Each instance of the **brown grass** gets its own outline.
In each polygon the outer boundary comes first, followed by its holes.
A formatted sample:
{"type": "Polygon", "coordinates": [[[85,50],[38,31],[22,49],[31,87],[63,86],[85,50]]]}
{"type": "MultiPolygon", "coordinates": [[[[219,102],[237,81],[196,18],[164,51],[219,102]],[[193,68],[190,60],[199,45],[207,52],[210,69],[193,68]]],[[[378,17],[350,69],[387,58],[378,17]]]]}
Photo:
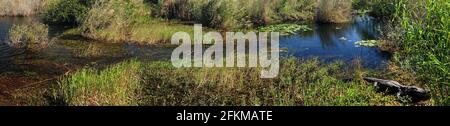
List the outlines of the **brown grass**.
{"type": "Polygon", "coordinates": [[[316,21],[321,22],[341,23],[350,21],[352,8],[352,0],[319,0],[319,5],[317,9],[316,20],[316,21]]]}
{"type": "Polygon", "coordinates": [[[47,0],[29,0],[31,1],[25,0],[0,0],[0,16],[27,16],[35,14],[40,12],[43,8],[47,0]]]}

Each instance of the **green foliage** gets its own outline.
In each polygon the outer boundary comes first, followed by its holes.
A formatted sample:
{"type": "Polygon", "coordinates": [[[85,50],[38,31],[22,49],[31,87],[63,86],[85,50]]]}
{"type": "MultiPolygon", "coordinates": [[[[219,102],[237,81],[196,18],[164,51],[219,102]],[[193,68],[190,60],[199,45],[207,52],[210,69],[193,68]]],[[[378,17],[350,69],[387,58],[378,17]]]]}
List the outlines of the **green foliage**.
{"type": "Polygon", "coordinates": [[[30,23],[32,24],[22,25],[14,25],[11,29],[9,33],[9,45],[15,48],[25,49],[25,50],[34,52],[47,47],[49,43],[48,36],[48,26],[43,24],[37,23],[30,23]]]}
{"type": "Polygon", "coordinates": [[[63,79],[59,81],[59,86],[55,92],[55,99],[63,99],[65,104],[72,106],[94,106],[117,105],[137,105],[140,96],[139,91],[141,90],[140,81],[141,64],[134,60],[123,62],[100,71],[92,69],[82,69],[63,79]]]}
{"type": "Polygon", "coordinates": [[[56,0],[51,3],[50,4],[47,10],[44,15],[44,20],[48,22],[55,23],[71,23],[75,24],[76,23],[80,23],[80,21],[84,19],[86,13],[87,13],[89,9],[88,4],[79,0],[56,0]]]}
{"type": "Polygon", "coordinates": [[[363,11],[368,13],[376,17],[382,17],[393,18],[393,17],[395,13],[397,4],[400,0],[353,0],[353,7],[357,10],[363,11]]]}
{"type": "Polygon", "coordinates": [[[185,25],[182,25],[175,22],[156,19],[150,17],[150,8],[140,0],[97,0],[88,13],[86,17],[82,22],[81,29],[83,36],[98,40],[104,40],[112,42],[134,42],[142,44],[155,44],[168,41],[175,32],[184,31],[189,32],[193,29],[185,25]]]}
{"type": "Polygon", "coordinates": [[[428,85],[433,91],[433,98],[436,105],[448,105],[449,101],[448,96],[450,95],[449,91],[450,75],[450,46],[450,19],[448,18],[450,15],[450,4],[448,0],[434,0],[414,1],[400,0],[395,5],[396,7],[394,15],[396,18],[393,23],[399,24],[398,26],[401,30],[401,37],[398,41],[401,49],[402,49],[400,53],[398,53],[397,60],[404,67],[416,72],[428,85]]]}
{"type": "Polygon", "coordinates": [[[317,59],[302,61],[291,58],[282,60],[282,63],[279,77],[272,79],[260,79],[260,68],[184,68],[178,69],[171,66],[170,62],[155,62],[147,65],[143,76],[145,81],[145,97],[143,103],[145,105],[162,105],[167,106],[180,105],[184,106],[193,105],[218,105],[222,106],[231,105],[256,106],[290,106],[305,105],[309,106],[322,105],[328,106],[339,105],[353,105],[357,106],[364,105],[393,105],[397,104],[394,97],[386,96],[376,92],[362,81],[345,82],[339,79],[341,76],[345,76],[346,71],[342,69],[343,63],[322,64],[317,59]]]}
{"type": "MultiPolygon", "coordinates": [[[[316,59],[300,60],[293,58],[288,58],[281,61],[280,75],[276,78],[270,79],[260,79],[261,68],[174,68],[170,62],[164,61],[159,61],[143,64],[135,60],[127,61],[99,70],[85,68],[61,79],[56,87],[50,91],[32,90],[34,94],[28,94],[21,91],[13,94],[14,96],[23,100],[31,105],[36,104],[83,106],[114,105],[125,105],[190,106],[194,105],[207,106],[215,105],[220,106],[303,106],[357,106],[380,105],[400,105],[393,96],[386,96],[382,93],[378,93],[369,85],[357,77],[351,81],[343,81],[343,78],[351,76],[355,73],[362,73],[357,69],[347,69],[343,67],[344,63],[340,62],[325,64],[316,59]]],[[[30,92],[28,89],[23,91],[30,92]]]]}

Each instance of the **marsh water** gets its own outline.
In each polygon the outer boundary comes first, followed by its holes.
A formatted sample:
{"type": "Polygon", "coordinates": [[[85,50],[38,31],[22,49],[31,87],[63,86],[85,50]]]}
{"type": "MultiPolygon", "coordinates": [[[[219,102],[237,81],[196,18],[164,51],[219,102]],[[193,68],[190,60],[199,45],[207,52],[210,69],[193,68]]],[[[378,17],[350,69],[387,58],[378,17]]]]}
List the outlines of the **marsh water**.
{"type": "MultiPolygon", "coordinates": [[[[52,39],[53,45],[37,54],[28,54],[23,51],[10,48],[6,43],[8,40],[8,33],[11,27],[15,24],[24,24],[39,21],[36,17],[0,17],[0,73],[5,73],[18,72],[22,74],[45,76],[57,75],[63,73],[60,69],[65,66],[72,65],[83,67],[85,66],[103,64],[110,64],[122,61],[125,59],[134,58],[144,61],[165,60],[169,60],[174,47],[143,46],[132,44],[115,44],[93,41],[77,37],[71,37],[59,39],[52,39]]],[[[377,39],[381,23],[369,17],[356,17],[354,22],[343,24],[311,24],[312,31],[302,32],[298,32],[298,34],[280,37],[280,48],[284,48],[288,51],[282,53],[282,56],[287,57],[311,58],[316,57],[325,62],[340,60],[346,62],[350,62],[354,60],[359,59],[364,67],[376,69],[383,68],[389,59],[389,55],[380,51],[376,48],[368,47],[359,47],[355,45],[355,41],[377,39]]],[[[50,38],[54,38],[71,27],[67,26],[49,25],[49,34],[50,38]]]]}

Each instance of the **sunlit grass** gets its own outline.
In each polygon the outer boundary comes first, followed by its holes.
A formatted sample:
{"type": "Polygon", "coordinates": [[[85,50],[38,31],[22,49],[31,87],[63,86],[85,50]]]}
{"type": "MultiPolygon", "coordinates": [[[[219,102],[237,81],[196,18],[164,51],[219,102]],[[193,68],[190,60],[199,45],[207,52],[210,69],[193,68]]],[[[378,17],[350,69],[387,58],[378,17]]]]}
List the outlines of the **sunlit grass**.
{"type": "Polygon", "coordinates": [[[63,79],[59,83],[59,87],[56,88],[55,99],[64,99],[65,104],[73,106],[94,106],[117,105],[137,105],[140,96],[139,91],[141,90],[140,79],[140,72],[141,68],[139,62],[133,60],[131,61],[123,62],[100,71],[92,69],[83,69],[63,79]]]}

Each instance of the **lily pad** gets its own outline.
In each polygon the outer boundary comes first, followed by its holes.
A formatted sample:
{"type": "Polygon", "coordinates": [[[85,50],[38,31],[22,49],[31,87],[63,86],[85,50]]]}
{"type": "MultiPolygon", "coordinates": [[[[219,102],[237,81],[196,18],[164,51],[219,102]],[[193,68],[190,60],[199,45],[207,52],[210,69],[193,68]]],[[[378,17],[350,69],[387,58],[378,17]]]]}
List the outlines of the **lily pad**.
{"type": "Polygon", "coordinates": [[[355,42],[355,45],[359,46],[374,47],[378,45],[379,41],[375,40],[363,40],[355,42]]]}
{"type": "Polygon", "coordinates": [[[290,24],[278,24],[276,25],[272,25],[261,27],[258,30],[258,31],[263,32],[280,32],[281,35],[289,35],[296,34],[297,31],[309,31],[313,30],[306,25],[290,24]]]}

